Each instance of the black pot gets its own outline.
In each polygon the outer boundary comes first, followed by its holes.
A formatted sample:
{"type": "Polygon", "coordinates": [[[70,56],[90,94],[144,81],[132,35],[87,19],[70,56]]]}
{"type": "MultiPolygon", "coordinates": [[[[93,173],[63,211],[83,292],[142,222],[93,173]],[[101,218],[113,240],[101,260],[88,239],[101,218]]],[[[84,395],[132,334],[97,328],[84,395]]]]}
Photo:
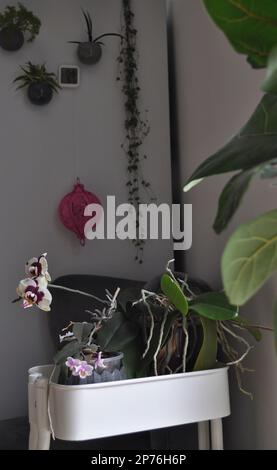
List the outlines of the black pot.
{"type": "Polygon", "coordinates": [[[12,28],[3,28],[0,32],[0,44],[3,49],[9,51],[16,51],[20,49],[23,45],[24,43],[24,36],[21,30],[20,29],[12,28]]]}
{"type": "Polygon", "coordinates": [[[29,85],[28,90],[28,96],[31,102],[36,105],[44,105],[48,104],[51,100],[53,96],[53,90],[49,84],[44,82],[36,82],[38,83],[33,83],[29,85]]]}
{"type": "Polygon", "coordinates": [[[91,42],[85,42],[79,44],[77,52],[78,56],[79,59],[81,63],[88,65],[96,64],[101,59],[102,53],[102,48],[100,44],[91,42]]]}

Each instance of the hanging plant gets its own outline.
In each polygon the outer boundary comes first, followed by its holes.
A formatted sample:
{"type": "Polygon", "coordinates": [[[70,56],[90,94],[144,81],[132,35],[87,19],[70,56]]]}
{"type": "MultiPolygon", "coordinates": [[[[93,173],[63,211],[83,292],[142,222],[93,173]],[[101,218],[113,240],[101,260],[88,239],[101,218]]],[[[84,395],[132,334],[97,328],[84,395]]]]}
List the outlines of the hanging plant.
{"type": "Polygon", "coordinates": [[[55,74],[47,72],[45,65],[36,65],[29,62],[24,66],[20,69],[25,73],[15,78],[14,83],[19,83],[17,89],[21,89],[27,87],[28,92],[28,96],[30,100],[33,104],[39,105],[43,105],[48,104],[51,100],[53,96],[53,92],[57,93],[60,88],[55,74]]]}
{"type": "Polygon", "coordinates": [[[90,13],[87,11],[82,10],[84,18],[86,23],[88,40],[84,42],[76,41],[71,41],[69,43],[78,44],[78,48],[77,53],[79,59],[81,63],[88,65],[96,64],[101,59],[102,55],[102,47],[104,44],[100,40],[105,37],[112,36],[121,37],[121,35],[116,33],[106,33],[99,36],[93,39],[93,28],[92,19],[90,13]]]}
{"type": "Polygon", "coordinates": [[[41,21],[30,11],[28,11],[24,5],[18,2],[18,6],[7,6],[4,11],[0,15],[0,44],[2,48],[8,51],[14,51],[18,50],[23,46],[25,38],[24,37],[24,33],[29,34],[28,42],[32,42],[39,33],[41,25],[41,21]]]}
{"type": "Polygon", "coordinates": [[[141,149],[145,139],[148,136],[150,128],[146,110],[144,117],[139,108],[140,89],[138,73],[137,31],[134,25],[134,14],[132,10],[130,0],[123,0],[123,12],[122,33],[121,48],[118,60],[120,66],[119,75],[117,80],[122,82],[122,89],[125,99],[125,111],[126,115],[125,124],[125,128],[126,134],[125,141],[122,145],[127,158],[127,171],[128,177],[126,185],[128,189],[128,202],[135,207],[137,215],[136,230],[137,228],[137,239],[132,241],[134,243],[136,250],[135,260],[142,264],[145,241],[139,239],[140,222],[139,211],[139,205],[146,202],[142,198],[143,191],[146,195],[148,200],[154,201],[156,199],[153,195],[150,183],[143,177],[143,161],[147,160],[147,155],[143,154],[141,149]]]}

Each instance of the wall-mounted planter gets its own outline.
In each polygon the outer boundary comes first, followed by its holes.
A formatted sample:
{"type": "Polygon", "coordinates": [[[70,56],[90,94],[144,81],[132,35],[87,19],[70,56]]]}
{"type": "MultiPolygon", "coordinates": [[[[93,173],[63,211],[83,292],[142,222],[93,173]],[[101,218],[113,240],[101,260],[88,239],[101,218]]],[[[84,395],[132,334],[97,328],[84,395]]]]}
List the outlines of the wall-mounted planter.
{"type": "Polygon", "coordinates": [[[100,60],[102,56],[102,48],[100,44],[99,43],[89,42],[83,42],[78,45],[77,54],[79,59],[81,63],[88,65],[91,65],[95,64],[100,61],[100,60]]]}
{"type": "Polygon", "coordinates": [[[37,82],[38,83],[33,83],[29,85],[28,90],[28,96],[32,104],[38,105],[40,106],[48,104],[52,99],[53,95],[53,91],[51,87],[48,83],[42,82],[41,83],[37,82]]]}
{"type": "Polygon", "coordinates": [[[4,28],[0,30],[0,45],[4,50],[9,51],[16,51],[20,49],[23,46],[24,42],[24,36],[21,30],[19,29],[4,28]]]}
{"type": "Polygon", "coordinates": [[[41,20],[25,7],[22,3],[18,2],[17,5],[8,6],[2,11],[0,11],[0,46],[7,51],[17,51],[23,46],[25,39],[29,42],[32,42],[39,33],[41,25],[41,20]]]}
{"type": "Polygon", "coordinates": [[[102,47],[103,43],[100,40],[105,37],[109,37],[113,36],[123,38],[120,34],[116,33],[106,33],[101,35],[96,38],[95,39],[93,35],[92,20],[90,13],[83,10],[82,9],[84,18],[86,23],[87,29],[87,36],[88,40],[83,42],[79,41],[68,41],[73,44],[78,44],[77,54],[80,62],[86,65],[91,65],[95,64],[99,62],[102,56],[102,47]]]}

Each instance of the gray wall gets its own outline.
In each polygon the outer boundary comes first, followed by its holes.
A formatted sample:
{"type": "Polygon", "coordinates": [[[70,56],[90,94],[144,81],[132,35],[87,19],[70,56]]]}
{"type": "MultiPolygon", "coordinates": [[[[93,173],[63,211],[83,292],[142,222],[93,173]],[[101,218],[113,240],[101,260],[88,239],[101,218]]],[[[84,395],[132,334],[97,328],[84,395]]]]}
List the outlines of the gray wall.
{"type": "MultiPolygon", "coordinates": [[[[0,128],[1,158],[0,186],[1,190],[1,215],[2,221],[0,238],[1,254],[0,286],[1,306],[0,355],[4,367],[1,384],[0,419],[20,415],[26,412],[26,400],[27,368],[50,361],[52,353],[47,327],[47,314],[34,309],[26,311],[10,302],[15,296],[15,287],[24,274],[24,263],[30,257],[47,250],[52,277],[73,273],[90,273],[146,280],[159,273],[172,254],[170,241],[148,243],[145,254],[145,263],[141,266],[135,263],[133,247],[129,242],[111,241],[88,242],[86,248],[81,248],[74,236],[65,230],[58,221],[57,208],[60,199],[71,190],[76,177],[79,176],[88,189],[95,192],[103,202],[107,195],[115,195],[118,202],[126,202],[126,162],[120,146],[124,137],[123,96],[116,80],[119,43],[117,39],[107,39],[102,61],[94,67],[81,67],[81,87],[77,90],[63,90],[46,108],[37,108],[30,104],[22,92],[16,92],[11,83],[19,71],[18,67],[27,61],[46,62],[50,70],[56,71],[59,65],[76,63],[75,46],[68,44],[68,40],[81,40],[84,27],[80,7],[89,9],[95,16],[95,34],[120,30],[121,0],[25,0],[24,3],[40,16],[43,24],[40,36],[35,42],[12,54],[0,51],[1,70],[0,81],[1,124],[0,128]]],[[[171,202],[169,126],[166,40],[166,15],[165,2],[160,0],[134,0],[139,37],[140,59],[140,72],[142,87],[142,109],[149,109],[151,132],[144,147],[150,158],[144,166],[158,198],[164,202],[171,202]]],[[[15,2],[0,1],[0,9],[15,2]]]]}
{"type": "MultiPolygon", "coordinates": [[[[196,166],[228,140],[248,118],[254,109],[261,95],[259,88],[264,72],[251,70],[244,57],[237,55],[232,49],[225,38],[208,17],[201,0],[170,0],[170,19],[174,32],[177,97],[178,129],[178,144],[180,151],[181,178],[184,183],[196,166]]],[[[277,366],[271,333],[265,333],[263,341],[249,357],[248,363],[256,372],[245,377],[245,386],[255,394],[253,402],[239,392],[232,378],[232,417],[226,420],[225,427],[226,447],[234,449],[255,449],[277,448],[277,366]]],[[[248,193],[243,206],[239,211],[227,232],[219,237],[214,234],[211,228],[217,205],[218,195],[226,179],[218,177],[209,179],[186,196],[183,196],[184,200],[193,204],[193,246],[186,258],[186,269],[191,274],[205,279],[215,288],[221,288],[220,271],[220,259],[224,245],[230,234],[238,224],[276,206],[276,189],[270,188],[267,183],[256,182],[248,193]]],[[[259,294],[243,309],[243,313],[254,321],[266,325],[272,325],[273,302],[277,294],[276,279],[267,284],[259,294]]]]}

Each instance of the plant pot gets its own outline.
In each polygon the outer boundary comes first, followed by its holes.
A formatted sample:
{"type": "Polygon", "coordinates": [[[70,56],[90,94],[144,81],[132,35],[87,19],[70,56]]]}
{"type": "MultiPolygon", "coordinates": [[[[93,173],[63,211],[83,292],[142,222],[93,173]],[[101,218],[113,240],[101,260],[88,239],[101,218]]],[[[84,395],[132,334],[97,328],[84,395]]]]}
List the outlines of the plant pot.
{"type": "Polygon", "coordinates": [[[24,42],[24,36],[21,30],[19,29],[3,28],[0,32],[0,44],[3,49],[7,51],[16,51],[20,49],[23,46],[24,42]]]}
{"type": "Polygon", "coordinates": [[[90,42],[85,42],[79,44],[77,52],[80,62],[87,65],[92,65],[97,63],[101,59],[102,53],[102,49],[101,45],[96,43],[90,42]]]}
{"type": "Polygon", "coordinates": [[[65,385],[81,385],[92,384],[125,380],[126,376],[123,365],[122,366],[123,354],[121,353],[115,353],[111,356],[103,359],[105,367],[104,369],[100,369],[93,371],[92,375],[84,379],[78,377],[72,376],[67,379],[65,385]]]}
{"type": "Polygon", "coordinates": [[[29,85],[28,90],[28,96],[31,102],[36,105],[44,105],[48,104],[51,100],[53,96],[53,91],[51,87],[48,83],[42,82],[36,82],[38,83],[33,83],[29,85]]]}

